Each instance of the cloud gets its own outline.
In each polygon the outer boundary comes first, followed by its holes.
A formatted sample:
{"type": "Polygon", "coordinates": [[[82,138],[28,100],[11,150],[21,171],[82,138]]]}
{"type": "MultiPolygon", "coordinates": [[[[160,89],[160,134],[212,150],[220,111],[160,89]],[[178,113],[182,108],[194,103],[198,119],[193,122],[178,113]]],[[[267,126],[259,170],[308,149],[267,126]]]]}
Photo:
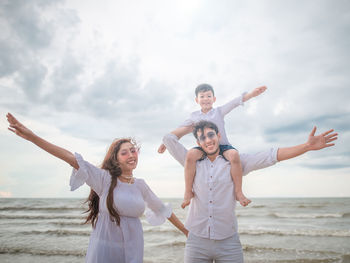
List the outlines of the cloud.
{"type": "Polygon", "coordinates": [[[44,48],[49,46],[51,41],[52,36],[53,26],[49,20],[44,19],[40,12],[44,11],[49,5],[54,5],[57,3],[55,1],[51,1],[45,5],[43,1],[39,1],[23,2],[18,0],[10,1],[3,1],[1,6],[2,14],[4,15],[9,27],[12,28],[11,37],[16,39],[24,45],[30,47],[28,48],[37,49],[44,48]]]}
{"type": "MultiPolygon", "coordinates": [[[[1,23],[5,33],[0,42],[0,76],[2,81],[10,78],[12,82],[1,85],[2,90],[10,95],[15,87],[23,92],[16,94],[16,98],[23,101],[17,110],[22,111],[23,108],[30,107],[38,103],[45,104],[47,101],[43,94],[51,83],[55,86],[64,83],[59,83],[58,78],[65,79],[71,76],[57,74],[57,67],[55,73],[51,74],[52,66],[52,61],[55,61],[58,54],[57,50],[53,52],[50,49],[59,27],[71,25],[78,23],[75,19],[69,19],[69,17],[74,17],[74,13],[66,11],[60,8],[62,1],[52,1],[48,2],[39,0],[37,1],[24,2],[23,1],[2,1],[0,6],[1,18],[1,23]],[[60,25],[57,19],[63,19],[63,23],[60,25]]],[[[63,67],[67,67],[67,59],[64,63],[63,67]]],[[[58,98],[57,94],[53,98],[58,98]]]]}
{"type": "Polygon", "coordinates": [[[306,164],[300,165],[303,167],[309,168],[311,169],[328,170],[336,169],[349,168],[350,166],[348,162],[347,163],[339,164],[330,163],[324,164],[306,164]]]}
{"type": "Polygon", "coordinates": [[[76,101],[74,99],[82,90],[82,83],[79,79],[83,71],[84,67],[83,63],[80,58],[78,59],[72,54],[70,52],[66,52],[56,66],[52,68],[52,72],[50,76],[50,80],[49,86],[46,90],[45,95],[42,96],[42,102],[50,104],[57,110],[74,110],[76,101]]]}
{"type": "Polygon", "coordinates": [[[35,62],[36,61],[30,61],[30,66],[25,66],[17,73],[19,73],[18,77],[15,77],[15,80],[20,87],[22,87],[22,89],[28,100],[32,103],[38,103],[40,100],[40,94],[42,87],[42,85],[47,73],[47,68],[41,64],[40,63],[39,61],[35,62]]]}
{"type": "Polygon", "coordinates": [[[8,43],[1,41],[0,44],[0,77],[5,77],[15,72],[17,68],[20,63],[20,57],[18,52],[16,52],[17,48],[9,43],[8,43]]]}
{"type": "MultiPolygon", "coordinates": [[[[54,28],[50,21],[43,19],[43,16],[41,12],[45,11],[48,6],[41,5],[42,1],[38,1],[24,2],[15,0],[13,1],[2,1],[0,5],[1,22],[1,26],[4,33],[1,39],[0,45],[1,49],[0,54],[1,58],[0,75],[2,77],[11,75],[24,69],[26,73],[29,67],[30,68],[40,62],[32,57],[37,52],[50,46],[51,41],[54,28]]],[[[51,5],[55,5],[55,1],[51,1],[51,5]]],[[[37,68],[41,66],[40,64],[37,68]]]]}
{"type": "Polygon", "coordinates": [[[307,119],[300,119],[291,123],[286,122],[276,127],[272,127],[265,129],[264,133],[266,137],[266,139],[273,142],[280,136],[301,133],[305,133],[305,128],[307,128],[317,124],[319,126],[332,128],[339,132],[347,132],[349,127],[346,123],[350,123],[350,114],[345,114],[339,115],[333,114],[335,115],[323,115],[312,118],[310,117],[307,119]]]}

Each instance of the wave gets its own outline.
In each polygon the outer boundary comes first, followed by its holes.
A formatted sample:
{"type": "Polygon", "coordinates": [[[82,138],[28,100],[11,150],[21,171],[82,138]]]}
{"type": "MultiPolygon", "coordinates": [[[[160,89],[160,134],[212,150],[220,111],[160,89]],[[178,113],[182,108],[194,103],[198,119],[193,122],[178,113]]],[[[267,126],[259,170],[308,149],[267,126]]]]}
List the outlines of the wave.
{"type": "Polygon", "coordinates": [[[68,221],[70,222],[51,222],[49,223],[53,225],[64,226],[81,226],[90,225],[88,224],[84,224],[85,220],[84,222],[80,221],[82,222],[74,222],[68,221]]]}
{"type": "Polygon", "coordinates": [[[305,204],[306,205],[302,204],[301,205],[297,205],[294,207],[299,208],[308,208],[306,209],[315,208],[324,208],[325,206],[326,205],[321,205],[305,204]]]}
{"type": "Polygon", "coordinates": [[[277,218],[294,218],[307,219],[326,218],[337,218],[350,217],[350,213],[308,213],[291,214],[289,213],[271,213],[273,214],[269,214],[269,216],[277,218]]]}
{"type": "Polygon", "coordinates": [[[48,235],[65,236],[90,236],[91,232],[90,231],[86,231],[68,230],[50,230],[42,231],[35,230],[31,231],[27,231],[21,232],[18,234],[29,235],[48,235]]]}
{"type": "Polygon", "coordinates": [[[34,220],[41,219],[79,219],[84,220],[84,217],[80,216],[66,215],[1,215],[0,213],[0,219],[27,219],[31,220],[36,219],[34,220]]]}
{"type": "Polygon", "coordinates": [[[350,213],[345,213],[344,215],[343,213],[343,218],[350,218],[350,213]]]}
{"type": "MultiPolygon", "coordinates": [[[[258,208],[260,209],[261,208],[269,207],[267,205],[255,204],[249,204],[249,208],[251,209],[258,208]]],[[[238,209],[245,209],[243,207],[239,207],[238,209]]]]}
{"type": "Polygon", "coordinates": [[[66,206],[60,207],[34,207],[24,206],[20,207],[16,206],[17,207],[0,207],[0,211],[84,211],[84,208],[76,207],[70,207],[66,206]]]}
{"type": "Polygon", "coordinates": [[[175,233],[181,235],[183,234],[179,231],[179,230],[175,228],[171,229],[161,229],[154,227],[153,228],[145,229],[142,231],[145,233],[156,233],[160,234],[158,233],[164,234],[169,233],[173,234],[175,233]]]}
{"type": "Polygon", "coordinates": [[[0,254],[26,254],[44,256],[71,256],[84,257],[86,252],[87,251],[79,251],[75,250],[70,251],[66,250],[52,250],[36,249],[24,247],[0,247],[0,254]]]}
{"type": "Polygon", "coordinates": [[[342,260],[342,256],[338,256],[328,257],[330,256],[323,258],[308,258],[290,259],[270,259],[262,261],[252,261],[255,262],[260,262],[279,263],[336,263],[349,262],[347,261],[342,260]]]}
{"type": "Polygon", "coordinates": [[[289,230],[283,229],[285,230],[275,229],[239,229],[239,233],[243,235],[245,234],[248,235],[266,235],[287,236],[305,236],[318,237],[316,236],[323,237],[350,237],[350,230],[340,230],[318,229],[299,229],[289,230]]]}
{"type": "Polygon", "coordinates": [[[262,246],[246,245],[241,245],[245,253],[249,252],[254,253],[258,252],[261,254],[265,252],[270,253],[273,255],[280,255],[279,257],[273,256],[269,258],[264,261],[256,261],[258,262],[281,263],[322,263],[349,262],[350,255],[336,252],[328,251],[309,250],[301,249],[279,248],[262,246]],[[293,257],[289,259],[285,258],[281,259],[281,255],[290,255],[293,257]],[[303,258],[303,255],[308,257],[303,258]],[[298,257],[295,256],[298,255],[298,257]]]}
{"type": "Polygon", "coordinates": [[[247,217],[251,218],[260,217],[281,218],[300,219],[311,219],[332,218],[350,218],[350,213],[281,213],[277,212],[273,213],[258,213],[260,214],[252,213],[242,213],[239,211],[237,211],[236,216],[239,217],[247,217]]]}

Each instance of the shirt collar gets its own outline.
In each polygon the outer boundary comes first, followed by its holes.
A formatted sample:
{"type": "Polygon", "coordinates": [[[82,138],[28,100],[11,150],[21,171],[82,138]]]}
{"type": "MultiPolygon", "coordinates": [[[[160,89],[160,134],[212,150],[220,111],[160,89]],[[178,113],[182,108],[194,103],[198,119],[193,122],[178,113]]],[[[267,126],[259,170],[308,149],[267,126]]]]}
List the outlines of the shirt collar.
{"type": "Polygon", "coordinates": [[[211,109],[211,110],[206,113],[203,113],[201,109],[199,112],[200,112],[200,115],[207,115],[214,111],[214,108],[211,109]]]}
{"type": "Polygon", "coordinates": [[[227,161],[223,156],[219,154],[215,159],[213,162],[207,157],[209,156],[204,155],[206,156],[204,156],[200,159],[197,161],[203,161],[204,160],[208,161],[212,163],[215,163],[218,159],[219,158],[224,160],[227,161]]]}

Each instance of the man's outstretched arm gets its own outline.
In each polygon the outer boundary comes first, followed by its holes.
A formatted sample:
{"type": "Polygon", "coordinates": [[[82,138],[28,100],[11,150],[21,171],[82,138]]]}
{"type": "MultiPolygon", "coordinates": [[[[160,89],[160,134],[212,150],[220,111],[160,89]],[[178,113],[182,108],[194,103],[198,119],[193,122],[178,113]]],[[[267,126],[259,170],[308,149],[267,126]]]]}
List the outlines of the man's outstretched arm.
{"type": "Polygon", "coordinates": [[[330,142],[337,140],[338,133],[334,133],[333,129],[327,131],[319,135],[315,136],[316,128],[317,127],[314,127],[310,134],[306,143],[295,146],[282,148],[279,148],[277,154],[277,161],[281,161],[293,158],[303,154],[309,151],[318,150],[320,150],[324,148],[334,146],[335,144],[330,142]]]}
{"type": "Polygon", "coordinates": [[[171,155],[183,166],[184,166],[187,152],[187,149],[179,142],[179,138],[174,134],[170,133],[163,137],[163,142],[166,147],[171,155]]]}
{"type": "Polygon", "coordinates": [[[254,154],[247,154],[241,153],[240,156],[243,172],[243,176],[255,170],[266,168],[273,165],[278,162],[294,158],[303,154],[310,151],[319,150],[329,147],[334,146],[333,141],[337,140],[338,133],[334,133],[333,129],[327,131],[319,135],[315,135],[316,127],[314,127],[309,136],[306,142],[302,144],[290,147],[278,148],[272,148],[268,150],[259,152],[254,154]]]}

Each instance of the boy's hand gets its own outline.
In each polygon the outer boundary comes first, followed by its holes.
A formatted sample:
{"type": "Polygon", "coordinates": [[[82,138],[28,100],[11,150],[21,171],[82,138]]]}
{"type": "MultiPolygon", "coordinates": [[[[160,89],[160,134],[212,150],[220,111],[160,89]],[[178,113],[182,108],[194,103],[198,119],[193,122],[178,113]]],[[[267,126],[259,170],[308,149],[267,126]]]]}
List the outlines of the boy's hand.
{"type": "Polygon", "coordinates": [[[250,92],[245,94],[243,98],[243,100],[244,102],[248,100],[261,94],[266,91],[267,87],[266,86],[262,86],[260,87],[254,89],[254,90],[250,92]]]}
{"type": "Polygon", "coordinates": [[[251,93],[253,98],[254,97],[255,97],[261,94],[265,91],[266,91],[267,87],[266,86],[262,86],[257,88],[255,88],[251,93]]]}
{"type": "Polygon", "coordinates": [[[161,144],[158,149],[158,153],[162,154],[163,153],[165,152],[166,148],[167,147],[163,144],[161,144]]]}

